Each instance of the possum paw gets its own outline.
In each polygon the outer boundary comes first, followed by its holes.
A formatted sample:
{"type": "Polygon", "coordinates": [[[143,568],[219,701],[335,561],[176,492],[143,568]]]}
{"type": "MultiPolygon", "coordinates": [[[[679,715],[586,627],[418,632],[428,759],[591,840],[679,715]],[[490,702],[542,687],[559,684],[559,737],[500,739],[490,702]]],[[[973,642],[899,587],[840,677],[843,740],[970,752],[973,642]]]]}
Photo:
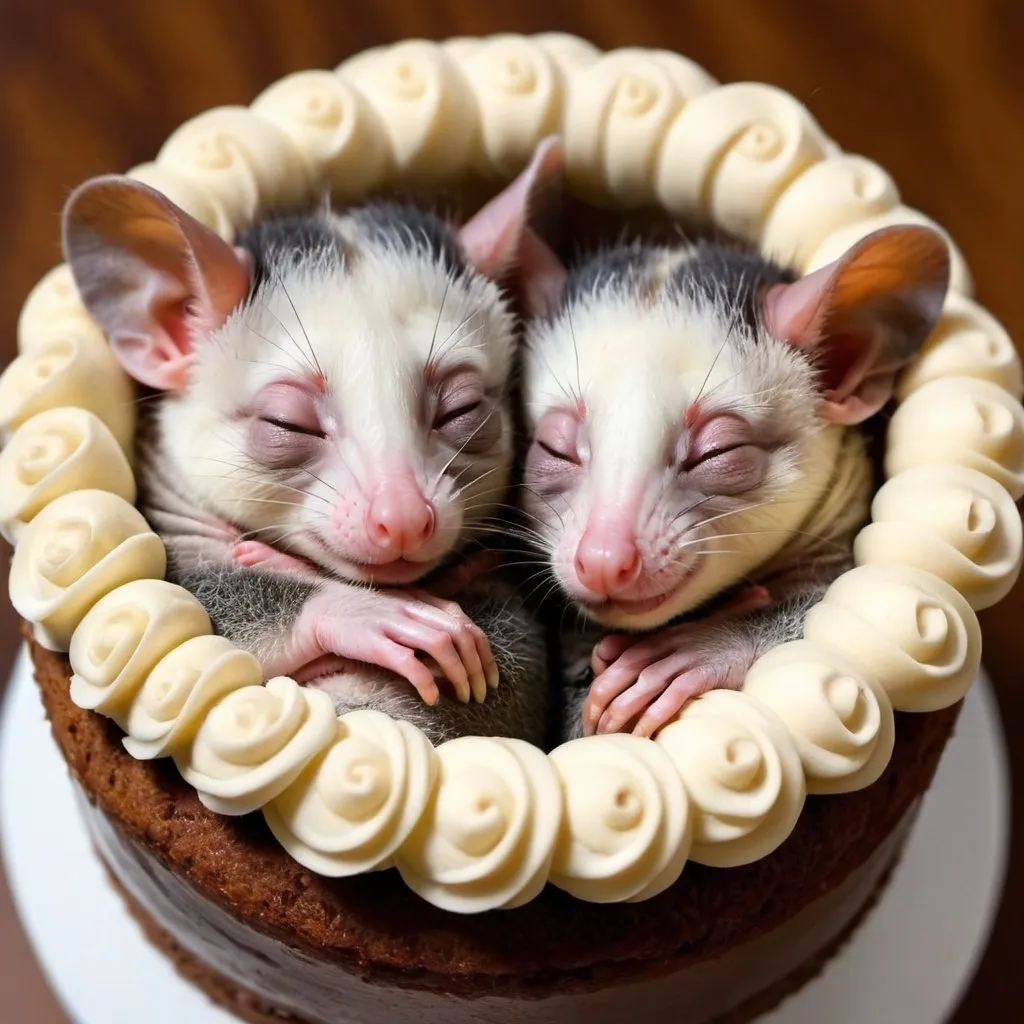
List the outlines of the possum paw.
{"type": "Polygon", "coordinates": [[[497,665],[484,632],[470,620],[456,603],[416,591],[373,593],[339,585],[326,588],[307,605],[306,619],[315,638],[316,655],[329,653],[378,666],[407,679],[427,704],[435,704],[440,696],[435,674],[449,680],[460,702],[484,701],[488,689],[497,685],[497,665]]]}
{"type": "Polygon", "coordinates": [[[601,668],[591,685],[583,710],[583,726],[586,733],[609,733],[629,730],[638,735],[651,736],[675,717],[690,700],[711,689],[740,687],[754,658],[754,645],[739,631],[705,623],[686,623],[649,637],[634,638],[612,635],[604,638],[595,648],[593,662],[601,668]]]}
{"type": "Polygon", "coordinates": [[[232,546],[230,553],[232,560],[240,565],[252,568],[259,568],[287,573],[292,572],[308,573],[315,572],[314,566],[302,559],[288,555],[264,543],[255,541],[241,541],[232,546]]]}

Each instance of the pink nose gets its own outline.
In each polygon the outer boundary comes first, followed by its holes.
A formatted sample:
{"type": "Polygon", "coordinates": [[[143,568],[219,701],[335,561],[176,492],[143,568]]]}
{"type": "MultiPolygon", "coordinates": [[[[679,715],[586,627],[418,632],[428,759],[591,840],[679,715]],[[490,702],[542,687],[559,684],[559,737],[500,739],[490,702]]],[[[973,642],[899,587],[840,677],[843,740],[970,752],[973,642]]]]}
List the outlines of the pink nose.
{"type": "Polygon", "coordinates": [[[414,552],[434,535],[436,520],[434,507],[416,487],[394,487],[380,490],[370,504],[367,514],[366,524],[369,537],[381,550],[397,558],[414,552]]]}
{"type": "Polygon", "coordinates": [[[590,591],[605,596],[620,594],[637,581],[642,569],[642,560],[635,542],[631,537],[621,534],[594,533],[589,527],[584,533],[578,545],[574,561],[575,570],[580,583],[590,591]]]}

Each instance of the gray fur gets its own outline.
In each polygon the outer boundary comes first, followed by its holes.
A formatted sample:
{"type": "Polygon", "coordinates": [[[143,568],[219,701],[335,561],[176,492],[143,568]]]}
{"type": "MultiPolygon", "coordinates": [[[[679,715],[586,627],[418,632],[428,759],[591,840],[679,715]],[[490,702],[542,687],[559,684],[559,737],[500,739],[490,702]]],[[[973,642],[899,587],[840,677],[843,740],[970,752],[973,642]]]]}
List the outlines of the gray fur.
{"type": "Polygon", "coordinates": [[[433,706],[425,704],[407,683],[380,669],[360,667],[358,680],[342,677],[347,695],[334,698],[338,713],[369,707],[415,724],[435,744],[463,735],[501,736],[522,739],[541,747],[545,744],[548,712],[547,650],[543,628],[511,588],[497,581],[469,588],[458,600],[466,614],[481,628],[489,640],[501,678],[497,689],[489,691],[485,703],[460,703],[443,690],[440,702],[433,706]]]}

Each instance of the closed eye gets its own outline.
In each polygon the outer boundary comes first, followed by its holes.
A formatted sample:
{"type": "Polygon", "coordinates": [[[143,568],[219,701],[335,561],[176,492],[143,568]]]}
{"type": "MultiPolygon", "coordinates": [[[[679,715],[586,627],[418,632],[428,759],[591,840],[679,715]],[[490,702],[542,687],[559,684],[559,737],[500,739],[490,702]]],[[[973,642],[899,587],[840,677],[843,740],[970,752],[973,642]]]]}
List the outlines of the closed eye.
{"type": "Polygon", "coordinates": [[[290,432],[322,439],[326,436],[321,430],[307,427],[280,419],[264,416],[258,418],[264,422],[290,432]]]}
{"type": "Polygon", "coordinates": [[[570,454],[559,450],[538,439],[536,443],[544,452],[556,459],[570,463],[575,465],[579,465],[579,461],[570,454]]]}
{"type": "Polygon", "coordinates": [[[479,408],[482,403],[481,399],[463,405],[457,408],[445,411],[435,419],[434,425],[434,429],[441,429],[463,416],[473,412],[479,408]]]}
{"type": "Polygon", "coordinates": [[[746,446],[748,442],[743,442],[710,449],[701,452],[697,455],[685,461],[682,466],[683,471],[688,471],[697,466],[704,463],[746,446]]]}

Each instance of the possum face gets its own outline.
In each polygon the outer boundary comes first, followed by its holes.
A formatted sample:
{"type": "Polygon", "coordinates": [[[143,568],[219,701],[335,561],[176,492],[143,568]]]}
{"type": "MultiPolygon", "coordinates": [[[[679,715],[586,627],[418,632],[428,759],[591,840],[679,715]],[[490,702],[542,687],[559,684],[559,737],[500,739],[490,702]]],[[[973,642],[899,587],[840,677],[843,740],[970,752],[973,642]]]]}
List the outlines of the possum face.
{"type": "Polygon", "coordinates": [[[229,246],[153,191],[123,179],[98,179],[73,194],[65,214],[65,247],[82,296],[131,375],[167,392],[159,413],[163,451],[206,510],[224,518],[254,539],[294,552],[349,579],[404,585],[424,575],[461,544],[501,501],[511,459],[507,388],[515,340],[513,317],[495,280],[517,261],[531,192],[540,178],[558,170],[561,151],[548,143],[518,180],[458,232],[438,218],[410,207],[374,203],[337,216],[328,210],[265,221],[229,246]]]}
{"type": "Polygon", "coordinates": [[[415,210],[377,206],[341,218],[325,214],[292,222],[270,223],[240,240],[255,257],[256,283],[247,299],[196,353],[188,388],[167,400],[160,415],[168,451],[210,508],[269,544],[280,544],[349,578],[404,584],[432,568],[493,511],[505,487],[511,452],[506,389],[514,343],[514,323],[498,286],[472,270],[445,224],[415,210]]]}
{"type": "Polygon", "coordinates": [[[893,375],[925,338],[940,311],[948,277],[948,258],[943,241],[924,229],[906,228],[871,235],[839,263],[799,282],[751,252],[702,245],[675,250],[638,247],[603,254],[569,275],[558,307],[536,321],[529,333],[523,392],[531,434],[524,499],[544,544],[552,573],[566,595],[599,621],[615,628],[648,629],[669,621],[742,580],[784,547],[822,497],[834,470],[843,426],[858,422],[882,406],[891,391],[893,375]]]}

